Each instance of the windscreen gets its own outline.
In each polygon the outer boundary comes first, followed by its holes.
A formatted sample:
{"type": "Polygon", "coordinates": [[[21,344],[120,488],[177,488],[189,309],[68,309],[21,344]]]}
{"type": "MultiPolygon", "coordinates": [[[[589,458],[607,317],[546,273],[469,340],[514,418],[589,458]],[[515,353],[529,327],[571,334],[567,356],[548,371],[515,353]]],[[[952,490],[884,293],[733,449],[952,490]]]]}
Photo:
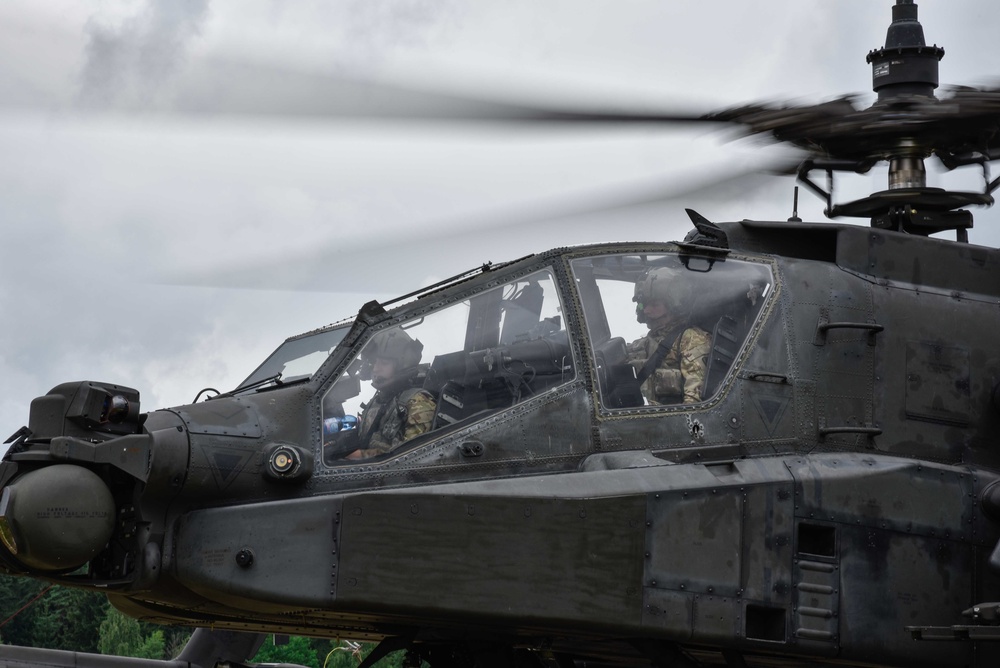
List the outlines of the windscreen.
{"type": "Polygon", "coordinates": [[[721,388],[773,288],[773,276],[768,264],[716,257],[709,258],[674,254],[620,254],[580,258],[571,263],[579,287],[597,369],[603,407],[611,409],[661,405],[696,404],[711,399],[721,388]]]}
{"type": "Polygon", "coordinates": [[[323,330],[286,340],[245,380],[238,386],[237,390],[255,385],[280,374],[280,381],[287,382],[311,377],[338,344],[343,340],[350,328],[350,323],[337,327],[323,330]]]}
{"type": "Polygon", "coordinates": [[[574,369],[558,286],[551,272],[544,270],[506,282],[463,301],[449,303],[402,323],[378,331],[357,354],[323,399],[324,460],[330,464],[386,456],[426,434],[479,420],[572,380],[574,369]]]}

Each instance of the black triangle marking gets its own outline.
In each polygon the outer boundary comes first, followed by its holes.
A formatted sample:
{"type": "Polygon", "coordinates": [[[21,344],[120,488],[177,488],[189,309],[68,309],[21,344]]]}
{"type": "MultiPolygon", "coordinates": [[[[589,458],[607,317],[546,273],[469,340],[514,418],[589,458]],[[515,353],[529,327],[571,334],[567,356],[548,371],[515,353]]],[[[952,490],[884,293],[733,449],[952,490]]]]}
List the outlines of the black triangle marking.
{"type": "Polygon", "coordinates": [[[789,403],[788,398],[756,394],[752,396],[752,402],[761,418],[769,435],[773,435],[775,429],[779,423],[789,403]]]}
{"type": "Polygon", "coordinates": [[[252,456],[252,452],[235,448],[204,448],[214,478],[220,489],[225,489],[238,475],[252,456]]]}

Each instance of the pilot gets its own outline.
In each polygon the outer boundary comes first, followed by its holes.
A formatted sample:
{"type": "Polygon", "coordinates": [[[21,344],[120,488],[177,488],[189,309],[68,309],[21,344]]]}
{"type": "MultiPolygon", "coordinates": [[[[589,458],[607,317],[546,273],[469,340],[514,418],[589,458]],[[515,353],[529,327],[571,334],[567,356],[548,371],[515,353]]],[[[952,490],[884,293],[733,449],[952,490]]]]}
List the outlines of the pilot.
{"type": "Polygon", "coordinates": [[[364,355],[371,364],[371,384],[377,391],[369,403],[363,404],[358,426],[359,449],[347,456],[351,459],[367,458],[390,452],[405,442],[430,430],[436,407],[433,396],[419,385],[418,373],[423,345],[398,327],[377,335],[365,350],[364,355]]]}
{"type": "Polygon", "coordinates": [[[652,268],[635,286],[636,320],[647,325],[649,331],[646,336],[630,343],[627,348],[628,362],[635,368],[638,379],[644,379],[641,385],[642,394],[650,404],[696,403],[701,401],[706,378],[707,362],[711,347],[711,339],[707,332],[691,323],[691,311],[694,298],[692,284],[677,270],[665,267],[652,268]]]}

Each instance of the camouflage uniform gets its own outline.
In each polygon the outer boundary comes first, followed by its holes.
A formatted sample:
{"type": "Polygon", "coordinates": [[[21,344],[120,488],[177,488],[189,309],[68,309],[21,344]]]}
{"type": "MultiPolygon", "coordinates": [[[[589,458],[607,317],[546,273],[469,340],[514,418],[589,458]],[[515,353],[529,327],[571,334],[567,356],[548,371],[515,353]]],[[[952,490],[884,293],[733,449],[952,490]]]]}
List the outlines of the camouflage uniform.
{"type": "Polygon", "coordinates": [[[359,420],[359,440],[365,446],[358,451],[363,459],[391,452],[403,443],[430,430],[436,407],[436,404],[431,394],[425,390],[411,387],[391,395],[381,391],[377,392],[370,403],[365,405],[359,420]]]}
{"type": "Polygon", "coordinates": [[[702,394],[706,378],[707,360],[711,347],[711,336],[698,327],[686,327],[672,323],[652,329],[646,336],[631,343],[627,346],[628,361],[638,372],[655,352],[662,341],[674,339],[668,351],[659,365],[642,385],[641,392],[651,404],[695,403],[702,401],[702,394]]]}
{"type": "Polygon", "coordinates": [[[359,449],[351,457],[368,458],[391,452],[407,441],[431,430],[436,404],[432,394],[420,387],[420,379],[418,366],[423,346],[400,328],[393,328],[376,335],[362,354],[376,367],[380,358],[392,362],[392,373],[378,384],[372,378],[372,386],[379,388],[369,404],[363,404],[358,426],[359,449]]]}

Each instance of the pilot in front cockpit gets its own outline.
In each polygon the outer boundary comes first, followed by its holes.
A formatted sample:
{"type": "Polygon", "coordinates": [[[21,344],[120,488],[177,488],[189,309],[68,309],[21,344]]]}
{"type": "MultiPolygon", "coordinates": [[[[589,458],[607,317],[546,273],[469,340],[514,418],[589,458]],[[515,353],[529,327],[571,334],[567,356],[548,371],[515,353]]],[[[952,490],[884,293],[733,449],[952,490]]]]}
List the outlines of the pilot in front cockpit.
{"type": "Polygon", "coordinates": [[[635,284],[636,318],[650,329],[647,335],[629,344],[627,348],[628,363],[633,366],[640,381],[642,394],[650,404],[696,403],[701,401],[706,380],[707,362],[711,347],[711,336],[704,330],[691,324],[694,295],[691,283],[679,271],[666,267],[649,269],[645,276],[635,284]]]}
{"type": "Polygon", "coordinates": [[[390,452],[405,442],[430,431],[436,407],[434,397],[420,385],[419,368],[423,347],[419,340],[414,340],[399,327],[380,333],[364,351],[365,362],[371,364],[371,386],[378,391],[367,404],[363,404],[358,423],[358,442],[360,447],[346,456],[351,459],[369,458],[390,452]]]}

